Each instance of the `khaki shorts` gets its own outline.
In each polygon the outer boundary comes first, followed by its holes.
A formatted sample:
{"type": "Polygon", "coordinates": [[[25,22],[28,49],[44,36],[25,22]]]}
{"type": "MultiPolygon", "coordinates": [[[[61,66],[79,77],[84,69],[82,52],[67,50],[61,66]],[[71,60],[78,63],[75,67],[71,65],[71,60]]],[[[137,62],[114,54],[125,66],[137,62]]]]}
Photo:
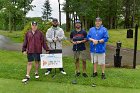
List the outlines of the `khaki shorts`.
{"type": "Polygon", "coordinates": [[[86,60],[86,55],[85,50],[81,51],[74,51],[74,57],[75,59],[79,59],[86,60]]]}
{"type": "Polygon", "coordinates": [[[96,54],[92,53],[91,54],[91,62],[94,63],[92,62],[97,63],[100,65],[106,64],[105,63],[105,55],[106,57],[105,53],[101,54],[94,53],[96,54]]]}

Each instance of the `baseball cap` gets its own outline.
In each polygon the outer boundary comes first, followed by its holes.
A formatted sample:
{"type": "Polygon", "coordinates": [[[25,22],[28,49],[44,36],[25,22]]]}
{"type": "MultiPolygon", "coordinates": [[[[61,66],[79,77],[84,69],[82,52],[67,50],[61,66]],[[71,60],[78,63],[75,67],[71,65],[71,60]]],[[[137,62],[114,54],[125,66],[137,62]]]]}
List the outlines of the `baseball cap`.
{"type": "Polygon", "coordinates": [[[52,22],[58,22],[58,19],[54,18],[53,17],[52,22]]]}
{"type": "Polygon", "coordinates": [[[102,20],[99,16],[98,18],[97,16],[96,21],[102,21],[102,20]]]}
{"type": "Polygon", "coordinates": [[[36,25],[37,27],[38,23],[36,21],[32,21],[31,24],[32,25],[36,25]]]}
{"type": "Polygon", "coordinates": [[[76,20],[75,23],[81,23],[81,21],[80,20],[76,20]]]}

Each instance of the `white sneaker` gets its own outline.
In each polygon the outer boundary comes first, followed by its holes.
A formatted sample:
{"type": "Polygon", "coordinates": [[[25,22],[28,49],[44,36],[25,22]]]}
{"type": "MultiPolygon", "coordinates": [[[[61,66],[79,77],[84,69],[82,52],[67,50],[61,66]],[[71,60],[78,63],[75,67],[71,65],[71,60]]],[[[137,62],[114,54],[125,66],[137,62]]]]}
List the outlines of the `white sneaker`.
{"type": "Polygon", "coordinates": [[[22,82],[27,82],[30,78],[29,74],[28,76],[27,74],[24,79],[23,78],[22,82]]]}
{"type": "Polygon", "coordinates": [[[39,75],[35,73],[35,78],[38,79],[39,79],[39,75]]]}
{"type": "Polygon", "coordinates": [[[44,74],[47,75],[51,74],[50,73],[50,71],[48,71],[44,74]]]}
{"type": "Polygon", "coordinates": [[[66,72],[65,71],[61,71],[62,74],[66,75],[66,72]]]}

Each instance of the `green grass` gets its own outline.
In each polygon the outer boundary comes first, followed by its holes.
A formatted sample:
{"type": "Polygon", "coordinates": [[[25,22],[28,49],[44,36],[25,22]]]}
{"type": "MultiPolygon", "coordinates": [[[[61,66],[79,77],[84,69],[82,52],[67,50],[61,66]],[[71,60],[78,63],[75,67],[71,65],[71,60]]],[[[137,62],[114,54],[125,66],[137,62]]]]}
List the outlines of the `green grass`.
{"type": "MultiPolygon", "coordinates": [[[[31,78],[30,82],[29,87],[26,87],[21,85],[21,81],[25,75],[26,73],[26,67],[27,61],[26,56],[22,55],[22,53],[20,52],[8,51],[4,50],[0,50],[0,58],[1,62],[0,67],[0,78],[6,79],[7,84],[8,85],[4,88],[12,86],[17,88],[17,91],[21,90],[25,88],[26,89],[26,88],[32,92],[30,93],[35,93],[31,91],[42,91],[45,91],[42,89],[45,89],[49,88],[50,93],[54,93],[52,92],[58,90],[58,93],[62,93],[67,89],[68,93],[78,93],[78,92],[89,93],[93,91],[91,87],[90,89],[90,85],[93,83],[96,83],[97,85],[97,90],[95,87],[95,90],[101,91],[97,93],[107,93],[102,91],[102,90],[102,86],[105,91],[110,91],[116,89],[120,90],[121,92],[114,91],[114,93],[126,93],[128,92],[127,91],[131,91],[127,93],[133,93],[131,89],[133,89],[134,91],[138,91],[136,90],[140,89],[140,78],[139,80],[140,74],[139,75],[140,69],[135,69],[115,68],[106,68],[106,74],[107,78],[106,80],[102,80],[100,74],[101,76],[101,71],[99,67],[98,70],[99,74],[97,78],[94,78],[90,77],[92,73],[92,65],[88,60],[87,65],[87,74],[90,76],[87,78],[85,78],[81,76],[77,78],[78,83],[75,87],[75,85],[71,85],[71,81],[75,79],[74,75],[74,71],[75,69],[73,57],[64,57],[63,59],[65,71],[67,72],[67,75],[63,75],[59,73],[59,70],[57,70],[57,75],[55,79],[51,79],[53,78],[51,77],[53,74],[48,75],[50,76],[45,76],[44,74],[46,70],[44,68],[43,70],[41,69],[39,70],[40,76],[40,78],[37,82],[34,78],[34,67],[32,70],[31,74],[31,78]],[[51,88],[51,84],[56,86],[56,90],[53,88],[51,88]],[[43,88],[39,87],[39,89],[38,89],[35,87],[40,86],[43,88]],[[58,86],[63,86],[61,87],[57,87],[58,86]],[[75,89],[77,92],[74,92],[75,89]],[[23,87],[20,88],[20,85],[21,86],[23,87]],[[70,89],[69,91],[68,89],[69,87],[70,89]],[[7,80],[7,79],[11,79],[10,80],[7,80]],[[12,82],[9,81],[11,80],[12,80],[12,82]],[[17,85],[17,86],[15,85],[16,83],[17,85]],[[63,89],[58,89],[61,88],[63,89]],[[125,91],[126,91],[126,92],[122,92],[125,91]]],[[[10,87],[12,88],[7,88],[15,91],[14,88],[10,87]]],[[[3,84],[5,82],[2,83],[0,79],[1,84],[3,84]]],[[[0,88],[2,88],[2,85],[1,85],[0,88]]],[[[139,93],[137,92],[133,92],[134,93],[139,93]]],[[[23,91],[25,93],[26,93],[26,91],[25,89],[25,92],[23,91]]],[[[7,93],[9,92],[4,92],[7,93]]],[[[108,92],[111,93],[113,92],[108,92]]]]}
{"type": "Polygon", "coordinates": [[[0,29],[0,35],[3,35],[9,38],[10,38],[10,40],[16,43],[22,43],[23,41],[23,32],[21,31],[14,31],[11,33],[8,31],[1,31],[0,29]]]}
{"type": "MultiPolygon", "coordinates": [[[[23,41],[24,36],[23,38],[23,32],[21,31],[14,31],[11,33],[7,31],[4,31],[0,30],[0,35],[3,35],[9,38],[10,38],[11,41],[15,43],[22,43],[23,41]]],[[[70,46],[71,44],[69,40],[64,40],[63,45],[64,46],[70,46]]],[[[68,36],[68,33],[67,34],[68,36]]]]}
{"type": "Polygon", "coordinates": [[[113,93],[139,93],[140,89],[123,88],[111,87],[107,87],[99,86],[95,87],[80,85],[76,85],[61,83],[53,83],[49,82],[35,81],[31,81],[29,84],[25,85],[20,82],[22,81],[10,79],[6,79],[0,78],[0,83],[1,81],[0,88],[0,93],[112,93],[113,90],[113,93]],[[114,90],[115,88],[115,92],[114,90]]]}
{"type": "MultiPolygon", "coordinates": [[[[112,29],[114,30],[109,30],[109,36],[110,36],[108,44],[115,45],[116,47],[116,42],[121,41],[122,43],[122,47],[125,48],[129,48],[134,49],[134,38],[128,39],[126,37],[127,33],[127,29],[116,29],[118,30],[112,29]]],[[[138,33],[138,50],[140,50],[140,44],[139,46],[140,42],[140,33],[138,33]]],[[[140,29],[139,30],[140,32],[140,29]]],[[[135,33],[135,30],[134,31],[135,33]]]]}

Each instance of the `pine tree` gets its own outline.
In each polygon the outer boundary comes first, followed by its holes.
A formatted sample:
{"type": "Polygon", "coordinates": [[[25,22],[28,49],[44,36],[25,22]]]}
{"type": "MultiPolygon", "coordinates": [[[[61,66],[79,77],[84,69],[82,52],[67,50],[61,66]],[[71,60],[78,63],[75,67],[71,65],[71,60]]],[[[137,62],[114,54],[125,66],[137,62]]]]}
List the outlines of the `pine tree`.
{"type": "Polygon", "coordinates": [[[42,11],[43,16],[42,17],[43,19],[48,21],[49,17],[51,16],[52,8],[51,8],[49,0],[46,0],[44,4],[42,10],[43,8],[43,13],[42,11]]]}

